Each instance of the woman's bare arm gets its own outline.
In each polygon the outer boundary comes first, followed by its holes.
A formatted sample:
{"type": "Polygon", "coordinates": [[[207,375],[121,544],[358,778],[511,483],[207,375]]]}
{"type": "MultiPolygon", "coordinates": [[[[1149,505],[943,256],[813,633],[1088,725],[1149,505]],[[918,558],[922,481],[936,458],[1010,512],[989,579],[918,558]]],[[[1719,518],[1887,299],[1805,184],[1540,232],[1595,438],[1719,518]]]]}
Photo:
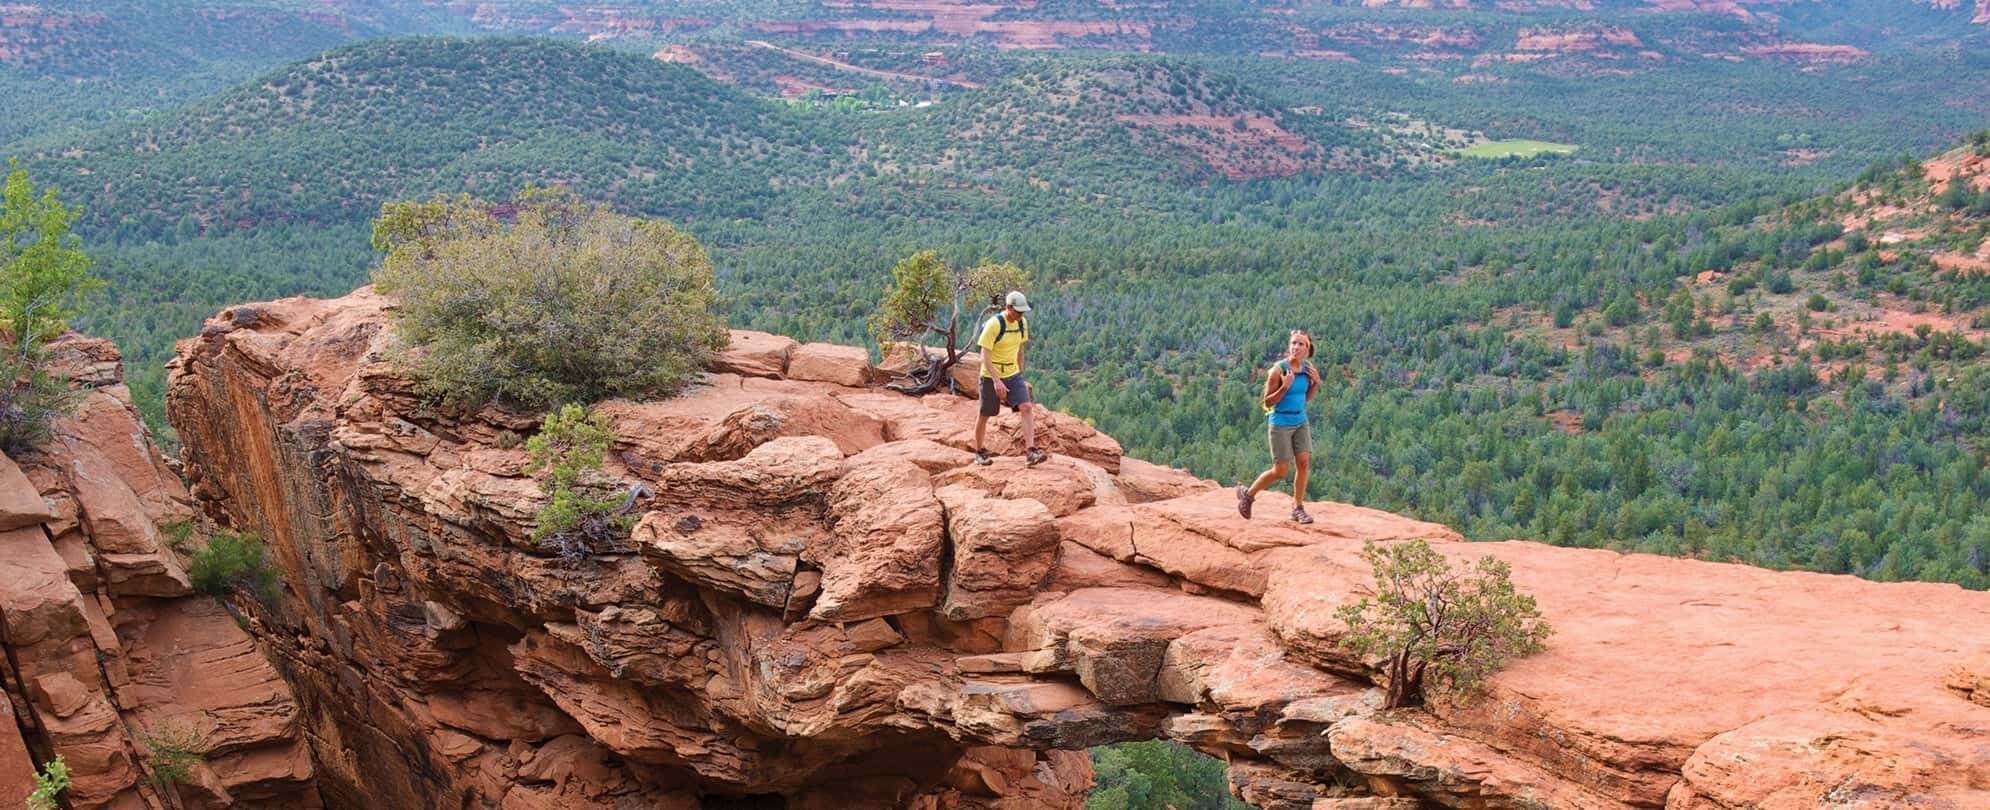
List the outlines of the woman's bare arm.
{"type": "Polygon", "coordinates": [[[1262,402],[1264,407],[1274,407],[1279,399],[1282,398],[1289,386],[1289,382],[1281,369],[1274,365],[1269,371],[1265,386],[1265,393],[1262,402]]]}

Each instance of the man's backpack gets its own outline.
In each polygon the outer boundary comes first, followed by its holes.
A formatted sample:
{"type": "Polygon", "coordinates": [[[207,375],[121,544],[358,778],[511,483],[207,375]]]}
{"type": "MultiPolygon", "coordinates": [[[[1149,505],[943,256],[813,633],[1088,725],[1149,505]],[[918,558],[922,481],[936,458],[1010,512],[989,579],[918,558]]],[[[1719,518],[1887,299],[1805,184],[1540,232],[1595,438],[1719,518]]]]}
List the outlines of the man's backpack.
{"type": "MultiPolygon", "coordinates": [[[[1010,322],[999,312],[992,316],[998,323],[998,334],[994,340],[995,343],[999,343],[1010,329],[1010,322]]],[[[1018,319],[1017,328],[1023,341],[1027,342],[1029,338],[1027,315],[1018,319]]]]}

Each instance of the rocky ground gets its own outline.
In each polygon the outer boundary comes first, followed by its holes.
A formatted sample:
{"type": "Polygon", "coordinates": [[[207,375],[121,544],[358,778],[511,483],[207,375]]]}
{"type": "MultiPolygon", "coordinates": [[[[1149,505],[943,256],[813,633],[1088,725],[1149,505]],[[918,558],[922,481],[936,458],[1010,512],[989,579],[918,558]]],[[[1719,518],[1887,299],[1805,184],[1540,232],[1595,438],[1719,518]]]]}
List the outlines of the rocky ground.
{"type": "Polygon", "coordinates": [[[70,337],[53,347],[61,371],[72,379],[80,397],[72,415],[55,423],[53,438],[34,451],[0,459],[0,690],[14,722],[0,724],[0,805],[15,808],[33,787],[35,765],[60,755],[71,770],[74,785],[65,795],[69,808],[128,808],[319,807],[313,767],[291,691],[222,604],[192,592],[186,570],[188,548],[172,547],[195,514],[193,499],[154,447],[122,384],[120,357],[108,341],[70,337]],[[165,792],[154,782],[153,740],[194,736],[205,753],[185,783],[165,792]]]}
{"type": "Polygon", "coordinates": [[[1990,596],[1941,585],[1894,584],[1519,542],[1464,544],[1449,529],[1354,506],[1319,504],[1309,528],[1282,522],[1290,502],[1268,495],[1245,522],[1221,486],[1123,455],[1114,440],[1063,414],[1042,429],[1050,463],[1022,468],[1008,415],[994,426],[1005,455],[989,468],[969,465],[974,403],[943,394],[914,398],[884,390],[861,350],[740,332],[707,377],[675,399],[599,405],[619,436],[608,473],[646,487],[631,540],[571,562],[529,540],[541,486],[521,470],[535,418],[490,408],[466,417],[435,412],[386,361],[385,300],[364,289],[338,301],[294,299],[229,309],[180,349],[168,394],[194,496],[212,518],[266,537],[285,577],[282,599],[252,611],[252,629],[296,695],[328,806],[717,807],[742,798],[790,808],[1079,808],[1091,778],[1084,747],[1165,736],[1227,759],[1239,794],[1260,807],[1958,807],[1990,805],[1990,596]],[[1477,701],[1381,712],[1372,664],[1341,652],[1334,612],[1368,581],[1361,542],[1427,538],[1452,559],[1505,559],[1557,630],[1546,651],[1500,673],[1477,701]]]}

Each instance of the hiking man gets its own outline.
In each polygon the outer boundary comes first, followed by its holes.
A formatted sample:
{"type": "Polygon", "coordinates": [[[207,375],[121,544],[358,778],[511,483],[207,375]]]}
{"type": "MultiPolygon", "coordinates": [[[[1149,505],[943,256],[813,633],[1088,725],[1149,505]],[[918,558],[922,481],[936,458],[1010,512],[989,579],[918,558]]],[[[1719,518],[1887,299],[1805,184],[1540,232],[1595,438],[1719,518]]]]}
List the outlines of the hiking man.
{"type": "Polygon", "coordinates": [[[1313,520],[1304,507],[1311,456],[1311,441],[1306,406],[1318,389],[1319,374],[1310,361],[1313,351],[1312,339],[1302,330],[1293,330],[1288,341],[1286,356],[1269,369],[1261,404],[1267,410],[1268,436],[1274,462],[1273,467],[1259,475],[1248,488],[1240,484],[1236,489],[1238,513],[1246,519],[1250,518],[1253,501],[1260,492],[1292,473],[1295,464],[1293,491],[1295,503],[1290,519],[1301,524],[1311,524],[1313,520]]]}
{"type": "Polygon", "coordinates": [[[1031,309],[1022,291],[1011,291],[1006,295],[1003,309],[986,320],[980,332],[977,344],[981,350],[979,412],[975,433],[976,455],[974,464],[987,465],[992,462],[985,445],[985,433],[989,418],[998,414],[1004,403],[1020,414],[1026,449],[1025,466],[1035,466],[1048,457],[1035,446],[1034,415],[1039,406],[1031,400],[1029,385],[1022,379],[1024,350],[1029,338],[1029,324],[1025,315],[1031,309]]]}

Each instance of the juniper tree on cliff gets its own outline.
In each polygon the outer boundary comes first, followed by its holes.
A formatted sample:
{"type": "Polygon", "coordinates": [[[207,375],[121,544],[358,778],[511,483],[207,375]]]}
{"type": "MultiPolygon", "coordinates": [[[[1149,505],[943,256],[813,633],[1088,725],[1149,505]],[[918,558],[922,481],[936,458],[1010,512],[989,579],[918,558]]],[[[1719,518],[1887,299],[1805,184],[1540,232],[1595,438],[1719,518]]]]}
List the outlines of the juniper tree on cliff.
{"type": "Polygon", "coordinates": [[[700,372],[712,352],[726,345],[727,333],[717,314],[712,264],[696,239],[663,221],[625,216],[562,189],[528,188],[503,207],[462,195],[386,204],[374,225],[373,245],[387,254],[374,277],[381,292],[397,297],[396,327],[411,349],[402,358],[430,394],[458,406],[473,408],[493,400],[532,408],[672,392],[700,372]]]}
{"type": "Polygon", "coordinates": [[[1386,656],[1386,708],[1419,705],[1432,687],[1454,694],[1470,692],[1511,659],[1539,652],[1552,630],[1539,613],[1534,598],[1515,589],[1508,564],[1487,555],[1470,567],[1456,569],[1424,540],[1382,546],[1367,542],[1362,555],[1374,570],[1374,586],[1359,601],[1339,607],[1337,615],[1349,628],[1340,644],[1360,656],[1386,656]]]}
{"type": "Polygon", "coordinates": [[[924,363],[911,373],[910,385],[892,386],[908,393],[921,394],[933,391],[949,379],[947,372],[961,358],[961,317],[972,317],[984,311],[972,302],[993,299],[1006,291],[1027,286],[1027,274],[1015,264],[984,261],[970,268],[952,267],[933,250],[913,254],[899,261],[891,270],[893,282],[870,321],[871,331],[882,352],[891,353],[894,341],[916,340],[924,363]],[[945,355],[935,358],[926,354],[927,341],[935,337],[944,338],[945,355]]]}

